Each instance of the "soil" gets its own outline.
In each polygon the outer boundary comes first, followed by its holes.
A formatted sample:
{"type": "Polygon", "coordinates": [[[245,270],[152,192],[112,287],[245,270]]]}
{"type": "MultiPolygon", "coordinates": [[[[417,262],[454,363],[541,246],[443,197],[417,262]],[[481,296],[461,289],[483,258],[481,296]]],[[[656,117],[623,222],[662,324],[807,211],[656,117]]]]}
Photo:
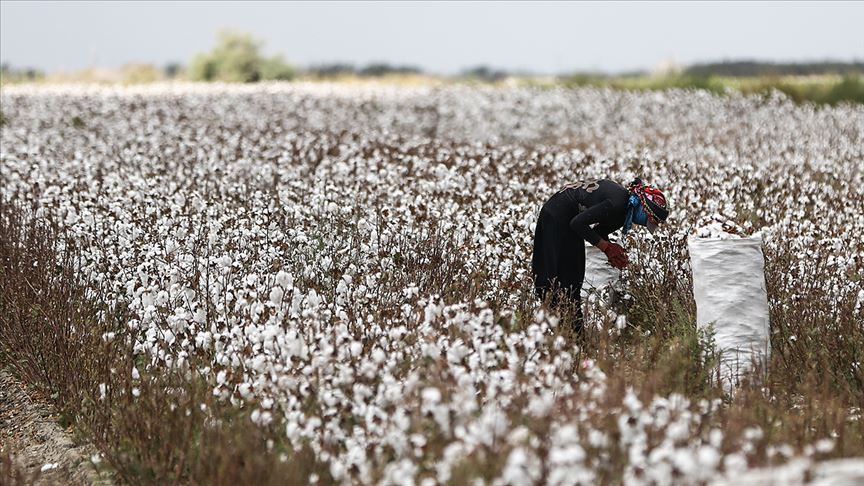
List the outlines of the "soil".
{"type": "Polygon", "coordinates": [[[58,423],[58,414],[48,403],[5,370],[0,369],[0,484],[73,485],[112,485],[109,474],[105,471],[99,472],[91,459],[97,451],[92,445],[76,441],[72,434],[58,423]]]}

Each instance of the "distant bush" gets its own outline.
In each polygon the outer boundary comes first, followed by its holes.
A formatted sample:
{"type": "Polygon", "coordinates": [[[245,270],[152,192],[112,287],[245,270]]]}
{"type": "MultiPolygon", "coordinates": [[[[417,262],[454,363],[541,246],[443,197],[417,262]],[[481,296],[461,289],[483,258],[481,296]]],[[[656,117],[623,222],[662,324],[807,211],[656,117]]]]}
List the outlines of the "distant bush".
{"type": "Polygon", "coordinates": [[[0,67],[0,82],[32,82],[44,79],[44,73],[34,68],[14,68],[8,63],[3,63],[0,67]]]}
{"type": "Polygon", "coordinates": [[[190,64],[188,75],[189,79],[199,81],[254,82],[264,80],[291,80],[295,75],[295,69],[287,64],[280,55],[269,58],[264,57],[260,52],[261,43],[255,40],[248,34],[236,32],[224,31],[218,35],[217,44],[211,52],[197,55],[190,64]]]}
{"type": "Polygon", "coordinates": [[[176,62],[172,62],[165,65],[163,69],[164,76],[169,79],[173,79],[178,77],[183,71],[183,67],[180,63],[176,62]]]}
{"type": "Polygon", "coordinates": [[[372,63],[362,67],[358,67],[349,63],[338,62],[336,63],[322,64],[312,66],[306,69],[305,73],[312,77],[322,79],[346,77],[381,77],[395,75],[412,75],[423,74],[423,71],[418,67],[407,65],[393,65],[381,62],[372,63]]]}
{"type": "Polygon", "coordinates": [[[775,90],[782,92],[798,103],[808,101],[823,104],[835,105],[843,102],[864,103],[864,76],[847,75],[840,79],[808,78],[799,79],[793,78],[761,78],[743,83],[739,88],[743,93],[754,94],[766,93],[775,90]]]}
{"type": "Polygon", "coordinates": [[[845,63],[841,62],[777,63],[753,61],[729,61],[725,62],[697,64],[689,67],[684,73],[693,76],[718,76],[741,77],[768,76],[802,76],[832,74],[845,75],[864,74],[864,63],[860,62],[845,63]]]}
{"type": "Polygon", "coordinates": [[[510,75],[507,71],[491,68],[489,66],[482,65],[467,69],[462,72],[462,77],[465,78],[478,80],[486,82],[495,82],[500,81],[508,77],[510,75]]]}
{"type": "Polygon", "coordinates": [[[585,73],[578,73],[561,78],[561,83],[566,86],[577,87],[583,86],[608,87],[617,89],[644,90],[662,90],[675,88],[704,90],[717,93],[725,91],[726,87],[720,79],[712,76],[672,75],[664,76],[633,75],[612,77],[601,74],[585,73]]]}
{"type": "Polygon", "coordinates": [[[703,90],[719,94],[737,91],[746,94],[765,94],[776,90],[783,93],[796,102],[810,102],[833,105],[844,102],[864,103],[864,75],[849,74],[842,77],[828,75],[824,76],[759,76],[747,78],[743,77],[725,77],[710,75],[694,75],[686,73],[666,76],[652,76],[643,74],[615,76],[589,73],[578,73],[559,78],[558,84],[568,87],[603,87],[628,90],[662,90],[675,88],[703,90]]]}
{"type": "Polygon", "coordinates": [[[347,63],[331,63],[327,64],[322,64],[310,67],[306,71],[308,75],[319,78],[326,78],[351,75],[356,75],[358,71],[353,64],[347,63]]]}
{"type": "Polygon", "coordinates": [[[403,66],[396,65],[392,65],[385,63],[372,63],[361,69],[358,73],[365,76],[383,76],[393,74],[421,74],[422,70],[415,66],[401,65],[403,66]]]}
{"type": "Polygon", "coordinates": [[[847,101],[851,102],[864,103],[864,77],[860,76],[845,76],[843,80],[832,88],[828,93],[824,101],[831,104],[847,101]]]}

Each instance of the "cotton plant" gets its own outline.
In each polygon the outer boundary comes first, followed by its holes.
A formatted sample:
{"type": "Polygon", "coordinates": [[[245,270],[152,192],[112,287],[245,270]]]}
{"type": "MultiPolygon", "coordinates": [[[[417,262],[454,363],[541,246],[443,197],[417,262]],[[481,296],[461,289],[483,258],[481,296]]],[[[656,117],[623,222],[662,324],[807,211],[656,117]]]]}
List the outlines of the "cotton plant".
{"type": "MultiPolygon", "coordinates": [[[[864,296],[844,274],[862,267],[864,216],[842,196],[860,196],[864,181],[864,112],[851,104],[821,109],[796,105],[778,94],[761,100],[731,94],[722,98],[678,89],[654,94],[594,89],[399,88],[296,83],[288,86],[160,85],[144,87],[5,87],[2,94],[4,144],[0,148],[0,196],[35,209],[34,217],[52,219],[83,252],[75,269],[133,312],[127,327],[140,362],[133,374],[199,363],[215,397],[251,411],[252,424],[280,429],[291,448],[309,447],[338,482],[372,481],[425,484],[450,481],[467,459],[493,451],[503,459],[495,484],[592,484],[600,478],[603,458],[622,452],[628,457],[622,480],[628,484],[700,483],[742,472],[761,437],[754,431],[730,454],[722,431],[699,426],[722,407],[719,402],[693,402],[678,394],[641,398],[631,389],[615,404],[603,370],[561,336],[561,320],[535,304],[517,320],[515,310],[531,287],[530,262],[533,226],[542,201],[572,179],[604,175],[623,183],[639,175],[666,190],[674,211],[658,236],[637,232],[621,239],[630,248],[679,247],[669,264],[630,252],[646,273],[691,278],[682,242],[704,221],[720,223],[707,232],[761,232],[768,251],[782,243],[796,252],[787,272],[804,272],[813,255],[825,255],[832,266],[820,285],[830,294],[857,291],[859,307],[864,296]],[[440,295],[451,279],[472,279],[472,295],[440,295]],[[548,422],[548,437],[520,425],[524,417],[548,422]],[[593,422],[601,413],[614,417],[614,435],[593,422]],[[70,127],[64,114],[81,114],[86,128],[70,127]]],[[[617,337],[631,326],[625,311],[603,306],[588,315],[590,325],[617,337]]],[[[777,448],[775,457],[793,459],[802,451],[777,448]]]]}

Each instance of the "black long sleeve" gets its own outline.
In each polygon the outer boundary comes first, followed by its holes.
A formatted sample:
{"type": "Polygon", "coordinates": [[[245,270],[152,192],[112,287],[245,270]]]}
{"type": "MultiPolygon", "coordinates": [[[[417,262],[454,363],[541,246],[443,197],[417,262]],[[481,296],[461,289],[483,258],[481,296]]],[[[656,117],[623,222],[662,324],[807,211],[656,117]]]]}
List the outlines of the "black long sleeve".
{"type": "Polygon", "coordinates": [[[596,246],[598,242],[602,239],[601,235],[590,226],[594,224],[601,224],[608,221],[613,217],[614,205],[611,200],[607,199],[599,203],[594,205],[578,214],[570,220],[569,227],[583,239],[596,246]]]}

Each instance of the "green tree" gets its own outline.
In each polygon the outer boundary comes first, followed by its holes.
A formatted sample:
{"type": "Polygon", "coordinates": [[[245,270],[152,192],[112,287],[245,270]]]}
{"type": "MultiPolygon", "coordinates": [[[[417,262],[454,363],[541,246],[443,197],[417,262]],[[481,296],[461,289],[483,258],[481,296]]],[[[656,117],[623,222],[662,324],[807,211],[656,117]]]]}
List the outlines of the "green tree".
{"type": "Polygon", "coordinates": [[[191,80],[206,81],[247,82],[254,82],[262,80],[291,80],[295,74],[295,70],[279,55],[269,58],[264,57],[260,52],[261,43],[253,38],[250,34],[228,31],[223,31],[218,34],[216,46],[210,52],[197,55],[192,61],[189,68],[188,75],[191,80]]]}

